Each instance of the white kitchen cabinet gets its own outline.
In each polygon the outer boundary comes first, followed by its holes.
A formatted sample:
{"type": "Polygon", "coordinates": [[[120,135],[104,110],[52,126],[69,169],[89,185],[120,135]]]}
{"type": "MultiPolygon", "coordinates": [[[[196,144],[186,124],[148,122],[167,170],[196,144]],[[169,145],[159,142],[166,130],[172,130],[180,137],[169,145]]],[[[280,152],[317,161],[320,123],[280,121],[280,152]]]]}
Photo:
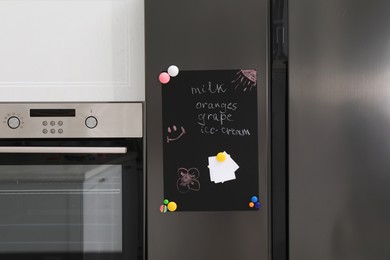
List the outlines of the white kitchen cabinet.
{"type": "Polygon", "coordinates": [[[19,101],[144,101],[144,5],[143,0],[0,0],[0,102],[19,101]]]}

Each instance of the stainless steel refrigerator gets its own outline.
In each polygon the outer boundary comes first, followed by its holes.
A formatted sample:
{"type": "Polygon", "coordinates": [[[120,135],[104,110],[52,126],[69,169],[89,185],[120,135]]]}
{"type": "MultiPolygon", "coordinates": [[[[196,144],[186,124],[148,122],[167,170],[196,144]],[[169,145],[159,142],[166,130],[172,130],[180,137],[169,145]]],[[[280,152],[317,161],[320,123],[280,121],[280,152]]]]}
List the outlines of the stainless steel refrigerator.
{"type": "Polygon", "coordinates": [[[390,2],[379,0],[366,1],[338,0],[289,0],[289,143],[289,260],[365,260],[370,259],[381,260],[390,258],[390,248],[388,244],[390,237],[390,64],[390,2]]]}
{"type": "MultiPolygon", "coordinates": [[[[147,259],[152,260],[200,260],[222,259],[227,260],[241,260],[270,259],[270,226],[269,151],[268,47],[269,5],[267,0],[243,0],[237,1],[215,0],[198,0],[194,1],[172,0],[157,1],[153,0],[145,0],[146,81],[146,169],[146,217],[146,243],[147,259]],[[247,73],[246,78],[249,87],[242,89],[237,96],[257,92],[254,100],[258,103],[247,114],[248,118],[254,116],[255,131],[249,133],[251,137],[257,136],[256,141],[250,145],[256,145],[255,157],[247,163],[257,166],[246,172],[256,177],[253,184],[257,186],[261,207],[253,210],[247,205],[252,205],[250,196],[242,205],[242,209],[223,207],[228,201],[221,200],[221,205],[208,203],[208,199],[214,200],[213,196],[197,199],[196,194],[199,189],[198,180],[198,172],[191,168],[183,174],[194,172],[192,186],[178,186],[177,196],[189,196],[198,207],[191,211],[191,205],[178,204],[176,212],[164,212],[165,197],[167,190],[165,181],[168,175],[176,176],[178,172],[167,172],[166,145],[173,146],[182,139],[196,144],[197,138],[189,138],[193,128],[176,125],[164,127],[167,122],[165,107],[169,105],[164,92],[174,88],[186,88],[192,84],[196,85],[198,79],[182,81],[191,75],[209,75],[218,77],[222,75],[233,75],[237,69],[237,73],[247,73]],[[168,69],[172,65],[179,67],[179,73],[176,78],[168,69]],[[164,131],[181,133],[174,138],[167,137],[164,131]],[[257,77],[257,86],[252,89],[250,81],[257,77]],[[171,78],[167,84],[168,73],[171,78]],[[185,206],[189,207],[183,212],[185,206]],[[203,207],[203,202],[208,205],[203,207]]],[[[176,156],[188,155],[187,161],[200,157],[207,168],[207,157],[200,156],[191,146],[187,146],[176,156]]],[[[240,168],[237,172],[236,180],[228,181],[224,184],[215,184],[216,188],[239,182],[246,164],[240,162],[232,150],[231,158],[237,159],[240,168]]],[[[200,170],[201,181],[200,192],[214,184],[204,178],[209,172],[200,170]]],[[[179,105],[170,115],[181,115],[183,108],[179,105]]],[[[195,87],[192,94],[201,94],[202,87],[195,87]]],[[[236,112],[240,110],[246,104],[241,102],[236,112]]],[[[233,147],[245,150],[245,144],[233,147]]],[[[204,144],[204,149],[211,149],[212,145],[204,144]]],[[[227,144],[232,140],[231,135],[225,139],[227,144]]],[[[247,117],[234,117],[235,122],[247,117]]],[[[200,143],[203,137],[197,128],[200,143]]],[[[245,133],[228,130],[230,134],[245,133]]],[[[223,104],[221,99],[212,104],[223,104]]],[[[224,190],[225,194],[229,197],[229,190],[224,190]]],[[[177,95],[173,102],[181,99],[177,95]]],[[[253,154],[248,149],[248,156],[253,154]]],[[[189,100],[184,106],[194,100],[189,100]]]]}

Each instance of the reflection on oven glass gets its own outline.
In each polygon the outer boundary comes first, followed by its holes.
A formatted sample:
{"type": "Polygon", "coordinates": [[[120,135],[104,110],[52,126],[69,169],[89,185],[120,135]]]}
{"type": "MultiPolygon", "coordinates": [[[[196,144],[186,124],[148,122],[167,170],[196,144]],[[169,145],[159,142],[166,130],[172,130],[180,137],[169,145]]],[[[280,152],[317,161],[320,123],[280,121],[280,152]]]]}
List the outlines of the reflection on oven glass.
{"type": "Polygon", "coordinates": [[[21,253],[26,252],[30,253],[37,252],[122,252],[122,165],[20,165],[16,166],[0,165],[0,253],[16,252],[21,253]]]}

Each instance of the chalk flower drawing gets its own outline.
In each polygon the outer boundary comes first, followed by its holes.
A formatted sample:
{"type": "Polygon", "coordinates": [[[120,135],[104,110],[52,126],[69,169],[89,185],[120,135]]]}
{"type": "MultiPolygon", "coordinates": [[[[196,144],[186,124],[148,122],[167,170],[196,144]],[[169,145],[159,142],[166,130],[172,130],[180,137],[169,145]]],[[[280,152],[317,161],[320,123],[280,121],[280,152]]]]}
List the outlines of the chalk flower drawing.
{"type": "Polygon", "coordinates": [[[241,70],[236,73],[236,77],[231,83],[237,84],[236,85],[235,89],[237,89],[239,87],[243,87],[243,91],[245,91],[249,88],[249,92],[257,83],[257,71],[255,70],[241,70]]]}
{"type": "Polygon", "coordinates": [[[196,168],[191,168],[187,170],[186,168],[179,168],[178,171],[178,177],[179,177],[177,181],[177,188],[180,193],[187,193],[191,190],[195,191],[199,191],[200,189],[200,183],[197,179],[199,178],[200,174],[199,170],[196,168]]]}
{"type": "Polygon", "coordinates": [[[167,132],[168,132],[167,137],[167,143],[178,140],[179,139],[185,134],[185,130],[183,126],[180,127],[181,133],[179,134],[177,134],[178,129],[177,128],[174,124],[171,129],[171,127],[168,127],[167,132]],[[172,136],[177,135],[174,137],[172,136]]]}

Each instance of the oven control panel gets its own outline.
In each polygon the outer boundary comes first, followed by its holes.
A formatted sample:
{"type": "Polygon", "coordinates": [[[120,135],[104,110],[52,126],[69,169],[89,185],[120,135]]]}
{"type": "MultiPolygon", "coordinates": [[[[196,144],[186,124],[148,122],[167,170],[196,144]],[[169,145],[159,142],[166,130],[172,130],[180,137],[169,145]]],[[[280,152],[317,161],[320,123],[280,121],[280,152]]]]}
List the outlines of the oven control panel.
{"type": "Polygon", "coordinates": [[[0,115],[3,119],[0,128],[0,138],[80,138],[139,137],[143,136],[143,103],[23,103],[0,103],[0,115]]]}

